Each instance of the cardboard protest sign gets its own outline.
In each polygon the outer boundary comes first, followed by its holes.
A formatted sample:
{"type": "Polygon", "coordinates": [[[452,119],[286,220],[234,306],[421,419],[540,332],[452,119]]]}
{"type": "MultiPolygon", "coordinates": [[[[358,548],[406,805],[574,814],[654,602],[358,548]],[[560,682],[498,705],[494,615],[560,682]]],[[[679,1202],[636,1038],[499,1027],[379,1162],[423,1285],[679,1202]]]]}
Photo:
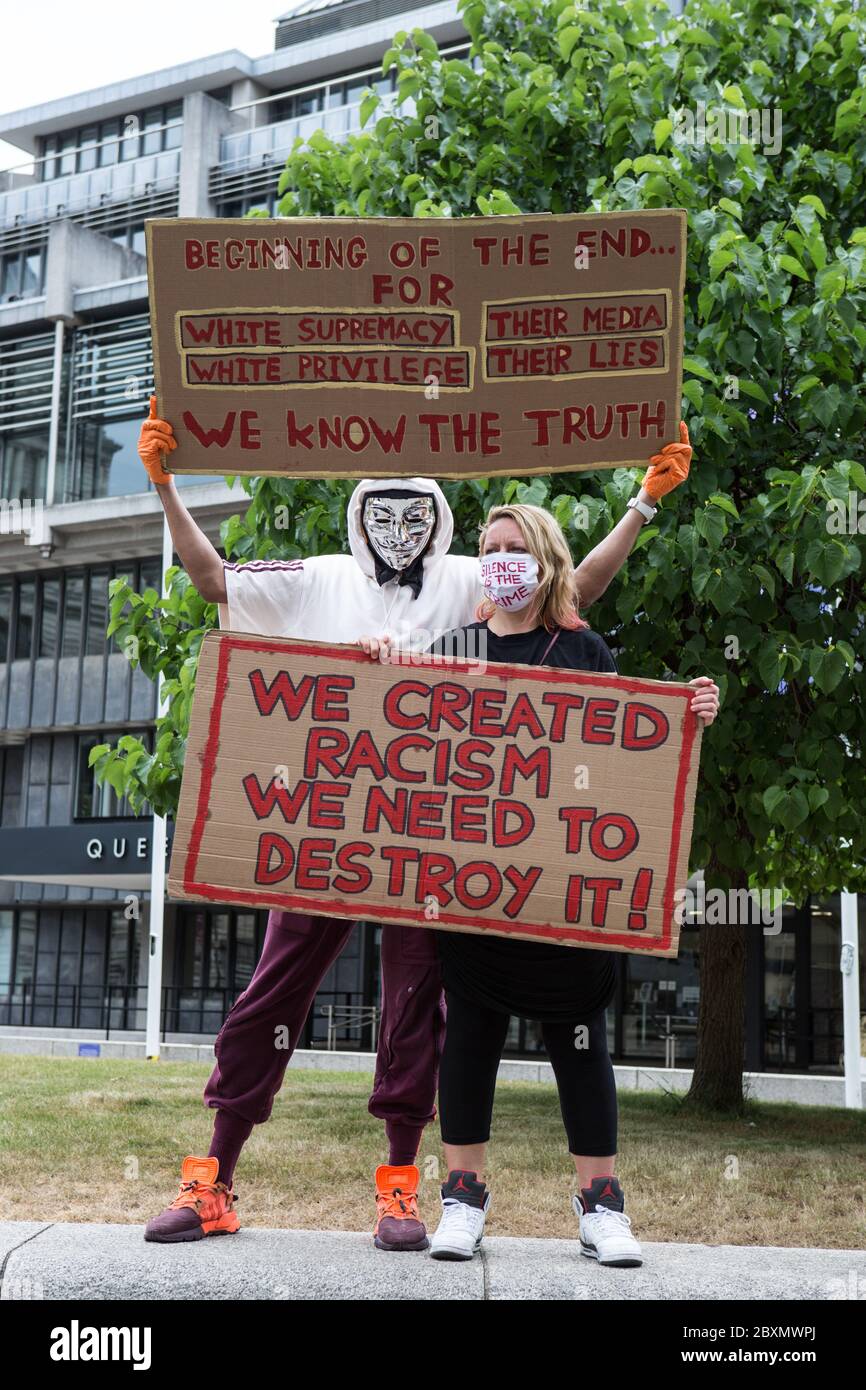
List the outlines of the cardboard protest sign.
{"type": "Polygon", "coordinates": [[[224,632],[209,632],[202,647],[169,878],[170,897],[281,908],[306,913],[518,937],[674,957],[678,946],[678,892],[686,884],[701,726],[688,707],[694,693],[686,684],[416,654],[386,666],[353,647],[224,632]]]}
{"type": "Polygon", "coordinates": [[[681,209],[632,212],[439,219],[149,219],[145,227],[158,413],[172,423],[179,444],[166,465],[177,473],[280,474],[302,477],[483,476],[645,465],[650,455],[679,436],[686,217],[681,209]]]}

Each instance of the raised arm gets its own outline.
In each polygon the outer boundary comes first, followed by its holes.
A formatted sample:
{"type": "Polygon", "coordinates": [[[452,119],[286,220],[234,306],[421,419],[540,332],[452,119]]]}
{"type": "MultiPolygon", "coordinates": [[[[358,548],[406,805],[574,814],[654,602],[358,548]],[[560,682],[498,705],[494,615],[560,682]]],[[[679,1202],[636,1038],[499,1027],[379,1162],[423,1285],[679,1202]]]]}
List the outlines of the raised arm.
{"type": "Polygon", "coordinates": [[[154,484],[167,518],[174,547],[198,592],[208,602],[227,603],[223,562],[217,551],[193,518],[181,499],[171,474],[165,471],[163,465],[166,454],[178,446],[171,425],[156,415],[156,396],[151,396],[149,417],[142,423],[138,445],[138,453],[151,480],[154,484]]]}
{"type": "MultiPolygon", "coordinates": [[[[579,597],[580,612],[602,596],[629,556],[640,531],[650,518],[639,510],[639,504],[631,507],[604,539],[596,545],[575,569],[575,582],[579,597]]],[[[688,475],[692,453],[686,423],[680,422],[680,441],[668,444],[650,459],[650,464],[635,502],[654,510],[660,498],[674,490],[688,475]]]]}

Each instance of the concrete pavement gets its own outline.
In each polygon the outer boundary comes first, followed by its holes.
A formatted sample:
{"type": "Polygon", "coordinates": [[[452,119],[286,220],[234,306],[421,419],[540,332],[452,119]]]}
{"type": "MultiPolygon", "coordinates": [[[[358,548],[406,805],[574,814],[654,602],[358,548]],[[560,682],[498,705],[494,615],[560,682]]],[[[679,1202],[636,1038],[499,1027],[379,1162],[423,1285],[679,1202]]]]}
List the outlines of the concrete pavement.
{"type": "Polygon", "coordinates": [[[144,1243],[141,1227],[125,1225],[21,1222],[0,1222],[1,1300],[177,1300],[190,1298],[224,1300],[581,1300],[833,1300],[866,1298],[866,1251],[644,1243],[644,1265],[635,1269],[608,1269],[581,1255],[577,1240],[488,1237],[473,1262],[437,1262],[422,1253],[398,1255],[375,1251],[369,1234],[246,1228],[236,1235],[173,1247],[144,1243]]]}

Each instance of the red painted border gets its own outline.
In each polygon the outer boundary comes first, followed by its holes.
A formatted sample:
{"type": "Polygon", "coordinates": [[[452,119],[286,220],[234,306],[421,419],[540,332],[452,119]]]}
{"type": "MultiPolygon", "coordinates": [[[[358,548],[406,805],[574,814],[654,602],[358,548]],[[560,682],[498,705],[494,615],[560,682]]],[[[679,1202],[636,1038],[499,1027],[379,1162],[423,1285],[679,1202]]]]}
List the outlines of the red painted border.
{"type": "MultiPolygon", "coordinates": [[[[228,889],[196,880],[195,873],[210,804],[225,693],[228,687],[230,656],[234,651],[281,652],[291,655],[324,657],[367,663],[371,660],[362,650],[329,644],[228,634],[220,637],[220,653],[207,736],[201,757],[202,769],[196,811],[182,871],[184,892],[210,900],[262,906],[260,893],[252,890],[228,889]]],[[[465,913],[440,912],[438,921],[445,924],[482,926],[525,938],[527,927],[535,935],[557,940],[582,941],[601,946],[620,946],[657,953],[671,947],[676,876],[687,786],[698,721],[687,706],[679,765],[674,790],[674,804],[668,869],[663,896],[663,925],[661,935],[645,941],[636,933],[612,934],[595,929],[520,922],[486,918],[481,922],[465,913]]],[[[552,684],[590,684],[632,693],[658,694],[658,682],[610,674],[491,662],[487,674],[499,679],[518,678],[552,684]]],[[[367,901],[314,898],[306,894],[273,892],[268,899],[286,910],[325,916],[343,916],[365,921],[364,907],[378,919],[426,923],[424,909],[372,905],[367,901]]],[[[465,658],[436,657],[429,660],[394,663],[395,670],[461,670],[478,664],[465,658]]],[[[695,693],[686,686],[674,685],[663,693],[689,701],[695,693]]]]}

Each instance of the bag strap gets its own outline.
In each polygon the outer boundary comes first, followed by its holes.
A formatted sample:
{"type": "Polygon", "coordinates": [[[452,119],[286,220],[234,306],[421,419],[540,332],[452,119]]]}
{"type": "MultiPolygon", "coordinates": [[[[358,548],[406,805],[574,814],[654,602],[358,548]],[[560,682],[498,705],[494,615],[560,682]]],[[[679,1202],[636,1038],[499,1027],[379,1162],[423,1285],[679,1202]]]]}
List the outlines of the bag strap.
{"type": "Polygon", "coordinates": [[[543,654],[539,663],[539,665],[543,665],[549,653],[556,642],[560,634],[561,629],[557,629],[554,633],[543,654]]]}

